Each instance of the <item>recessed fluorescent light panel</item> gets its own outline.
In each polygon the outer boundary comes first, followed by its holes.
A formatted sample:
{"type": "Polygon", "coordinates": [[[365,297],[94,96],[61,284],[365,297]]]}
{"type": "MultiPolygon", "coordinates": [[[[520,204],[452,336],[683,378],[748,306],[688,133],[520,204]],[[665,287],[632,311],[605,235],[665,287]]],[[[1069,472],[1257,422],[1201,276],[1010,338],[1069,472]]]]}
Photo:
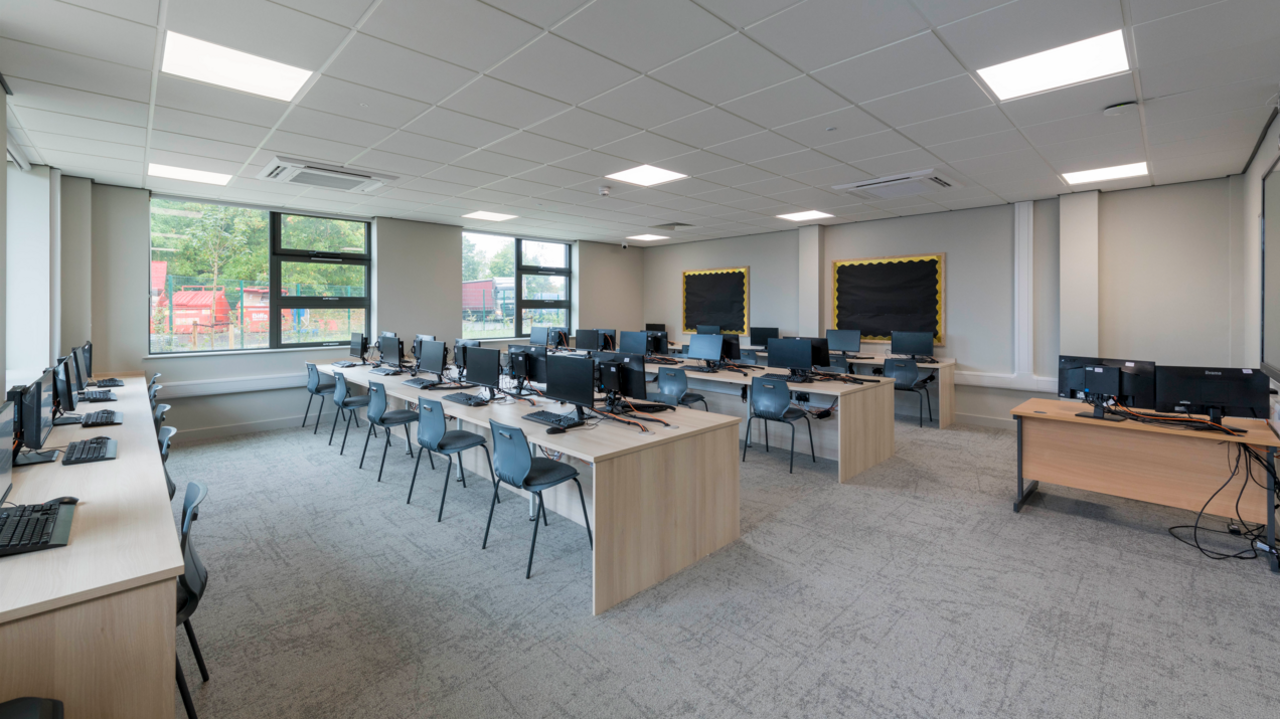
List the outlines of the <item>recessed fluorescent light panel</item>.
{"type": "Polygon", "coordinates": [[[462,216],[472,219],[499,222],[513,219],[519,216],[485,211],[477,211],[462,216]]]}
{"type": "Polygon", "coordinates": [[[652,234],[642,234],[640,235],[627,237],[630,240],[641,240],[641,241],[670,239],[669,237],[652,234]]]}
{"type": "Polygon", "coordinates": [[[607,178],[631,184],[647,187],[689,177],[686,175],[648,165],[643,165],[638,167],[606,176],[607,178]]]}
{"type": "Polygon", "coordinates": [[[1002,101],[1016,98],[1128,71],[1129,65],[1122,30],[1112,32],[978,70],[978,73],[1002,101]]]}
{"type": "Polygon", "coordinates": [[[232,175],[190,169],[153,163],[149,163],[148,172],[149,176],[180,180],[225,186],[232,179],[232,175]]]}
{"type": "Polygon", "coordinates": [[[295,67],[169,31],[166,35],[165,49],[162,64],[163,72],[241,91],[290,102],[310,77],[313,71],[295,67]]]}
{"type": "Polygon", "coordinates": [[[1148,174],[1147,163],[1143,162],[1131,164],[1063,174],[1063,178],[1071,185],[1084,184],[1146,175],[1148,174]]]}
{"type": "Polygon", "coordinates": [[[819,211],[806,211],[789,214],[778,215],[777,218],[798,222],[802,221],[833,217],[831,214],[819,211]]]}

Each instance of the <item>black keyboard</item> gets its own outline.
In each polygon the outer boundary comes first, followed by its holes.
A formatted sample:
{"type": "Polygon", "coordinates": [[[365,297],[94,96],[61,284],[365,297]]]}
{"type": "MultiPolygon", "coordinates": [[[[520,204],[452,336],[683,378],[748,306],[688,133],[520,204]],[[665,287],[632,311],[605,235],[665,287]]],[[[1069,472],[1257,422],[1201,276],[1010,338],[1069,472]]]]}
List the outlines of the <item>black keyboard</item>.
{"type": "Polygon", "coordinates": [[[486,406],[488,401],[479,396],[461,392],[446,395],[442,398],[448,401],[474,407],[486,406]]]}
{"type": "Polygon", "coordinates": [[[111,410],[101,410],[83,414],[81,421],[82,427],[91,427],[112,425],[122,423],[122,413],[111,410]]]}
{"type": "Polygon", "coordinates": [[[379,367],[370,371],[372,374],[384,376],[392,376],[401,374],[401,370],[393,367],[379,367]]]}
{"type": "Polygon", "coordinates": [[[94,402],[113,401],[117,400],[116,395],[112,392],[104,390],[88,390],[83,392],[82,397],[84,401],[94,402]]]}
{"type": "Polygon", "coordinates": [[[345,361],[332,362],[332,366],[342,368],[347,368],[355,366],[355,362],[345,361]]]}
{"type": "Polygon", "coordinates": [[[791,377],[787,374],[765,373],[761,378],[780,381],[790,381],[791,377]]]}
{"type": "Polygon", "coordinates": [[[576,414],[559,414],[548,411],[542,410],[522,416],[524,419],[546,425],[567,429],[584,424],[577,419],[576,414]]]}
{"type": "Polygon", "coordinates": [[[419,389],[423,389],[432,387],[441,383],[430,380],[424,377],[415,377],[405,381],[401,384],[419,389]]]}
{"type": "Polygon", "coordinates": [[[105,437],[96,437],[90,439],[70,442],[66,450],[62,461],[62,465],[70,465],[88,463],[115,459],[117,450],[116,441],[105,437]]]}
{"type": "Polygon", "coordinates": [[[29,552],[66,546],[70,534],[75,504],[46,503],[42,505],[24,505],[0,508],[0,556],[29,552]]]}
{"type": "Polygon", "coordinates": [[[124,382],[121,380],[116,378],[106,378],[97,380],[94,385],[99,388],[124,387],[124,382]]]}
{"type": "Polygon", "coordinates": [[[703,367],[685,367],[684,369],[687,371],[699,372],[704,373],[718,373],[719,370],[713,368],[703,367]]]}

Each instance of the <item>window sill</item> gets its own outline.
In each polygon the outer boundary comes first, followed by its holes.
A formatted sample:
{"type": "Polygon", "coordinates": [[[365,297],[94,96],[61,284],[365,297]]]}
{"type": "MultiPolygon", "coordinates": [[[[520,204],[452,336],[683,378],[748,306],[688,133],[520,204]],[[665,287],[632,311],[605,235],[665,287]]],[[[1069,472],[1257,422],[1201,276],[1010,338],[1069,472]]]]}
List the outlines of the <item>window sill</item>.
{"type": "Polygon", "coordinates": [[[206,357],[216,357],[299,352],[323,352],[328,353],[349,351],[349,343],[342,343],[338,345],[322,347],[274,348],[196,352],[184,353],[150,354],[143,357],[143,361],[206,357]]]}

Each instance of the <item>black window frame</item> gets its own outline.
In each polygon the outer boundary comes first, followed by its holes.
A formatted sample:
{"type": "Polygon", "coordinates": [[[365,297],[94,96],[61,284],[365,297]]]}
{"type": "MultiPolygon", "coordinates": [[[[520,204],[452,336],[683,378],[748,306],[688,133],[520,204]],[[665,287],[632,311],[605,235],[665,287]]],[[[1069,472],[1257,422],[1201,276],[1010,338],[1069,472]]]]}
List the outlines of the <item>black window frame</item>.
{"type": "Polygon", "coordinates": [[[287,309],[361,309],[365,311],[362,335],[369,337],[371,322],[371,221],[293,212],[272,211],[270,219],[270,313],[269,340],[271,349],[287,349],[317,347],[346,346],[350,344],[350,340],[302,343],[282,343],[282,330],[281,311],[287,309]],[[302,297],[281,295],[282,265],[286,263],[359,265],[365,268],[365,283],[363,297],[302,297]],[[284,216],[312,217],[347,222],[361,222],[365,228],[364,253],[340,253],[284,248],[282,244],[282,220],[284,216]]]}
{"type": "Polygon", "coordinates": [[[573,336],[572,319],[572,253],[570,244],[556,241],[515,237],[515,329],[517,338],[526,338],[530,336],[529,328],[523,328],[524,309],[565,309],[565,325],[569,336],[573,336]],[[524,300],[523,283],[525,274],[540,276],[561,276],[565,278],[565,300],[524,300]],[[525,265],[523,257],[523,245],[525,241],[543,244],[563,245],[565,256],[564,267],[546,267],[538,265],[525,265]]]}

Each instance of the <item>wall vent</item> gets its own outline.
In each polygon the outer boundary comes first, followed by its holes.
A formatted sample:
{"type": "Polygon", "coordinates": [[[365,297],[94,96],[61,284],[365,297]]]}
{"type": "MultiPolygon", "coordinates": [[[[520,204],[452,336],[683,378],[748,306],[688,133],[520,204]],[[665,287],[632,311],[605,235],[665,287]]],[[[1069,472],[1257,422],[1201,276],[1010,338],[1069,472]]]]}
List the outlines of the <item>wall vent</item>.
{"type": "Polygon", "coordinates": [[[352,192],[369,192],[399,178],[390,175],[323,164],[287,157],[277,156],[272,159],[257,177],[261,180],[352,192]]]}
{"type": "Polygon", "coordinates": [[[862,181],[854,183],[833,186],[831,189],[868,200],[885,200],[930,193],[963,186],[960,181],[933,169],[914,172],[862,181]]]}

